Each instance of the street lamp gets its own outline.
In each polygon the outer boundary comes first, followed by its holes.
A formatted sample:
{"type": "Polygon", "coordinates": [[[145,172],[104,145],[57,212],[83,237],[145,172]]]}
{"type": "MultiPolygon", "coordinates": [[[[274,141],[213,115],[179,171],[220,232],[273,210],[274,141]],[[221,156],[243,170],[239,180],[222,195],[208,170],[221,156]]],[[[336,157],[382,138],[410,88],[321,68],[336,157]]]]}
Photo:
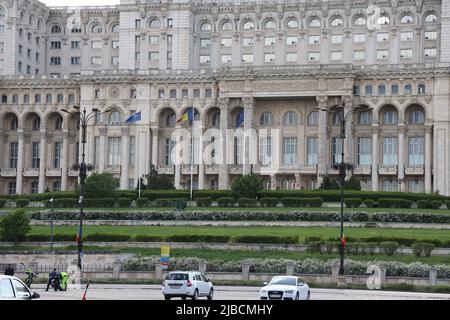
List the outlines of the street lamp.
{"type": "Polygon", "coordinates": [[[51,230],[50,241],[50,248],[54,247],[53,246],[53,238],[54,226],[53,222],[54,216],[54,203],[53,205],[54,199],[52,198],[48,201],[50,201],[51,207],[51,217],[50,226],[51,230]]]}
{"type": "MultiPolygon", "coordinates": [[[[72,106],[76,111],[69,111],[65,109],[61,109],[61,111],[72,115],[78,115],[81,127],[82,159],[81,163],[75,164],[72,169],[79,170],[80,196],[79,198],[80,214],[80,218],[79,231],[77,236],[78,250],[78,267],[81,272],[82,265],[81,261],[82,257],[83,241],[82,237],[83,233],[84,204],[84,186],[87,175],[87,171],[93,170],[94,166],[89,164],[85,164],[85,151],[87,123],[90,120],[98,114],[98,109],[94,108],[89,114],[84,107],[82,112],[79,106],[72,106]]],[[[110,111],[106,111],[102,113],[109,112],[110,111]]]]}
{"type": "Polygon", "coordinates": [[[333,164],[333,168],[338,169],[340,177],[340,189],[341,187],[340,204],[341,211],[340,218],[340,245],[339,250],[340,254],[340,258],[339,275],[342,276],[344,275],[344,250],[345,252],[344,243],[344,234],[343,230],[344,218],[344,187],[346,175],[346,171],[352,169],[353,165],[350,163],[344,163],[344,145],[346,134],[346,122],[351,115],[356,112],[372,110],[374,108],[368,107],[363,105],[356,109],[352,109],[345,113],[345,101],[343,101],[341,106],[339,104],[335,105],[330,108],[323,108],[317,107],[316,109],[330,113],[335,114],[339,117],[341,128],[340,132],[341,146],[341,162],[338,164],[333,164]],[[335,111],[332,109],[337,107],[340,107],[343,109],[335,111]]]}

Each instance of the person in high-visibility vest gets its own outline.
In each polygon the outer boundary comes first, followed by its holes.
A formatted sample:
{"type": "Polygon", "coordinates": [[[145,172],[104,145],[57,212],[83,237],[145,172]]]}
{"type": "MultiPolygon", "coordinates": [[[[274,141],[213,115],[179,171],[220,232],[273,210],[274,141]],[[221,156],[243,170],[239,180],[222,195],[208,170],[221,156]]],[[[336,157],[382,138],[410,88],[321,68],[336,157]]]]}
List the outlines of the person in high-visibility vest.
{"type": "Polygon", "coordinates": [[[67,290],[67,284],[69,276],[67,272],[61,272],[61,283],[60,285],[62,290],[65,291],[67,290]]]}

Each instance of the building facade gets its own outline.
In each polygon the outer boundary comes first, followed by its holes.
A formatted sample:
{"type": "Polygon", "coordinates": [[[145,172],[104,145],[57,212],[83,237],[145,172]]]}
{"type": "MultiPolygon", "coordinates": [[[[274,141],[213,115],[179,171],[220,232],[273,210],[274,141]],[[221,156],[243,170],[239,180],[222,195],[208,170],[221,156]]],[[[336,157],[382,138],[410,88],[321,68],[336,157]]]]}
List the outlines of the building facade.
{"type": "Polygon", "coordinates": [[[353,174],[361,180],[363,189],[376,191],[437,192],[450,196],[450,2],[438,0],[346,0],[210,1],[192,0],[152,1],[122,0],[120,5],[107,7],[50,8],[34,0],[0,1],[0,194],[22,194],[76,188],[78,172],[72,166],[80,161],[80,129],[78,115],[62,112],[76,106],[94,113],[88,127],[87,162],[93,164],[96,172],[110,172],[119,178],[121,189],[135,188],[137,182],[154,164],[159,173],[169,175],[177,188],[193,188],[206,189],[227,189],[237,176],[251,172],[262,176],[268,189],[318,189],[324,176],[337,177],[333,164],[340,162],[342,149],[346,152],[344,161],[354,164],[353,174]],[[346,123],[345,140],[341,139],[339,113],[350,115],[346,123]],[[135,112],[141,112],[141,120],[134,123],[124,121],[135,112]],[[176,121],[193,108],[192,121],[176,121]],[[242,130],[248,133],[248,139],[241,138],[242,130]]]}

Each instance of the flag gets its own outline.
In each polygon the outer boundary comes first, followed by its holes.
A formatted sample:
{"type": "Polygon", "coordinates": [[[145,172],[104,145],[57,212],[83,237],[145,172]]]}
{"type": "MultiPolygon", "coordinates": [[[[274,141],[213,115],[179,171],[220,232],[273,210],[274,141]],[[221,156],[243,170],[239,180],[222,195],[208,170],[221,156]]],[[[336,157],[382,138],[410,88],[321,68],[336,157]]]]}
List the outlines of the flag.
{"type": "Polygon", "coordinates": [[[236,122],[236,128],[240,127],[244,121],[244,110],[241,110],[239,114],[239,116],[236,122]]]}
{"type": "Polygon", "coordinates": [[[342,245],[345,249],[346,243],[345,235],[343,235],[341,239],[341,240],[342,245]]]}
{"type": "Polygon", "coordinates": [[[83,236],[82,227],[80,226],[79,230],[76,237],[76,241],[77,243],[81,243],[83,238],[83,236]]]}
{"type": "Polygon", "coordinates": [[[84,292],[83,295],[82,300],[84,300],[82,301],[87,300],[86,297],[86,292],[84,292]]]}
{"type": "Polygon", "coordinates": [[[189,108],[177,121],[177,123],[184,122],[190,120],[188,121],[193,121],[194,117],[194,113],[193,108],[189,108]]]}
{"type": "Polygon", "coordinates": [[[128,123],[128,124],[137,122],[141,120],[141,111],[138,112],[133,114],[127,118],[125,122],[128,123]]]}

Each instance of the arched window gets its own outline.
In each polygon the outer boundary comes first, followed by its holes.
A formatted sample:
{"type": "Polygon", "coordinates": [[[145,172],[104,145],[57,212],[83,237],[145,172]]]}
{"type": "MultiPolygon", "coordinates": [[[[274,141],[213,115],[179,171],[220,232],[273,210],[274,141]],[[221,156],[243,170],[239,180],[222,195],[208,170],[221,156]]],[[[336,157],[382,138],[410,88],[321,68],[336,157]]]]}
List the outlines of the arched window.
{"type": "Polygon", "coordinates": [[[296,19],[292,19],[292,18],[288,20],[287,23],[287,28],[298,28],[299,26],[299,24],[297,20],[296,19]]]}
{"type": "Polygon", "coordinates": [[[10,130],[12,131],[16,131],[18,128],[18,118],[14,115],[10,123],[10,130]]]}
{"type": "Polygon", "coordinates": [[[115,24],[112,28],[112,32],[114,33],[118,33],[119,31],[119,24],[115,24]]]}
{"type": "Polygon", "coordinates": [[[92,33],[102,33],[103,31],[103,29],[101,25],[100,24],[96,24],[92,27],[91,31],[92,29],[92,33]]]}
{"type": "Polygon", "coordinates": [[[383,123],[391,125],[399,123],[398,122],[398,115],[396,111],[396,110],[391,109],[386,111],[385,111],[383,115],[383,123]]]}
{"type": "Polygon", "coordinates": [[[426,17],[425,22],[428,23],[436,23],[438,19],[436,15],[434,14],[428,14],[426,17]]]}
{"type": "Polygon", "coordinates": [[[115,110],[111,112],[109,120],[111,125],[116,125],[121,123],[121,115],[119,111],[115,110]]]}
{"type": "Polygon", "coordinates": [[[63,122],[63,118],[61,116],[57,116],[55,123],[55,130],[62,130],[63,122]]]}
{"type": "Polygon", "coordinates": [[[53,25],[51,29],[51,33],[53,34],[57,34],[61,33],[61,29],[59,25],[53,25]]]}
{"type": "Polygon", "coordinates": [[[75,101],[75,95],[73,94],[69,94],[68,101],[70,103],[74,103],[75,101]]]}
{"type": "Polygon", "coordinates": [[[309,27],[312,28],[317,28],[321,26],[320,20],[318,19],[312,19],[309,23],[309,27]]]}
{"type": "Polygon", "coordinates": [[[344,23],[342,19],[340,18],[336,18],[332,20],[331,26],[336,27],[340,27],[344,25],[344,23]]]}
{"type": "Polygon", "coordinates": [[[211,24],[209,22],[205,22],[201,24],[200,29],[202,31],[211,31],[212,27],[211,29],[211,24]]]}
{"type": "Polygon", "coordinates": [[[404,16],[403,16],[401,20],[401,23],[404,24],[409,24],[414,22],[414,20],[412,16],[408,14],[404,16]]]}
{"type": "Polygon", "coordinates": [[[378,18],[378,24],[381,25],[386,25],[390,24],[390,18],[388,16],[384,15],[378,18]]]}
{"type": "Polygon", "coordinates": [[[265,111],[267,112],[263,112],[260,118],[260,125],[264,126],[268,126],[273,124],[273,117],[272,113],[265,111]]]}
{"type": "Polygon", "coordinates": [[[40,30],[42,29],[42,25],[43,25],[41,21],[41,19],[38,19],[37,25],[37,29],[40,30]]]}
{"type": "Polygon", "coordinates": [[[20,19],[21,21],[25,21],[25,14],[23,10],[22,10],[20,14],[20,19]]]}
{"type": "Polygon", "coordinates": [[[35,19],[33,15],[30,15],[28,24],[33,27],[35,23],[35,19]]]}
{"type": "Polygon", "coordinates": [[[285,113],[283,119],[283,125],[288,126],[294,126],[298,124],[298,117],[296,112],[293,111],[289,111],[285,113]]]}
{"type": "Polygon", "coordinates": [[[409,118],[408,120],[409,124],[424,124],[425,120],[425,115],[423,111],[419,109],[414,109],[416,110],[412,110],[409,114],[409,118]]]}
{"type": "Polygon", "coordinates": [[[32,126],[32,131],[39,131],[40,129],[40,124],[41,122],[39,117],[37,117],[33,119],[32,126]]]}
{"type": "Polygon", "coordinates": [[[359,113],[359,124],[371,124],[372,120],[372,113],[369,111],[364,111],[359,113]]]}
{"type": "Polygon", "coordinates": [[[165,123],[167,127],[174,127],[176,123],[176,116],[175,112],[171,111],[173,112],[171,112],[166,116],[166,120],[165,123]]]}
{"type": "Polygon", "coordinates": [[[365,18],[363,17],[359,17],[355,20],[354,25],[357,26],[365,26],[367,23],[365,18]]]}
{"type": "Polygon", "coordinates": [[[149,23],[149,27],[152,28],[161,28],[161,23],[159,19],[152,19],[149,23]]]}
{"type": "Polygon", "coordinates": [[[220,112],[217,112],[213,114],[211,120],[211,125],[214,127],[219,127],[220,125],[220,112]]]}
{"type": "Polygon", "coordinates": [[[229,21],[227,21],[223,23],[222,26],[222,30],[224,31],[228,31],[233,30],[233,26],[231,22],[229,21]]]}
{"type": "Polygon", "coordinates": [[[340,125],[343,117],[343,112],[339,111],[340,112],[336,112],[332,113],[331,122],[332,120],[332,125],[340,125]]]}
{"type": "Polygon", "coordinates": [[[266,30],[267,29],[275,29],[276,27],[276,25],[274,21],[273,20],[270,20],[266,21],[264,26],[266,30]]]}
{"type": "Polygon", "coordinates": [[[254,23],[251,21],[246,21],[243,25],[243,29],[246,30],[253,30],[254,28],[254,23]]]}
{"type": "Polygon", "coordinates": [[[308,125],[318,125],[318,112],[316,111],[312,111],[314,112],[310,112],[308,116],[308,125]]]}
{"type": "Polygon", "coordinates": [[[4,8],[0,6],[0,17],[5,17],[6,13],[5,15],[5,9],[4,8]]]}

